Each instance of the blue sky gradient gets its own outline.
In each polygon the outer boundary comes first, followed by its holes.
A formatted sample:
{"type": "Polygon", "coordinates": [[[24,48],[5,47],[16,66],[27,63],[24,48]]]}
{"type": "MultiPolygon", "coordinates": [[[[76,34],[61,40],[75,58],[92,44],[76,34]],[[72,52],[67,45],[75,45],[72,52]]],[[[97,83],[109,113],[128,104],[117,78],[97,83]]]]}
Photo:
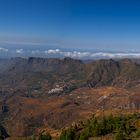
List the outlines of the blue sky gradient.
{"type": "Polygon", "coordinates": [[[140,52],[140,0],[0,0],[0,47],[12,48],[33,49],[53,49],[74,50],[89,51],[120,52],[140,52]]]}

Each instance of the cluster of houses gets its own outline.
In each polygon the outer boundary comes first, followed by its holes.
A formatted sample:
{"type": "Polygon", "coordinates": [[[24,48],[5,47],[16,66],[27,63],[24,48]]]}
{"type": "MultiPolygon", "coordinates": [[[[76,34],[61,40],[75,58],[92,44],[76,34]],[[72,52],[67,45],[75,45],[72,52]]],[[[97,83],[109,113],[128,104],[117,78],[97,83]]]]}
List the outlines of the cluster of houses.
{"type": "Polygon", "coordinates": [[[64,92],[68,93],[75,89],[76,88],[75,84],[71,83],[67,84],[61,84],[61,86],[57,84],[56,86],[55,84],[55,87],[48,91],[48,94],[58,94],[64,92]]]}
{"type": "Polygon", "coordinates": [[[58,94],[64,91],[65,87],[64,86],[62,87],[58,85],[56,85],[56,87],[48,91],[48,94],[58,94]]]}

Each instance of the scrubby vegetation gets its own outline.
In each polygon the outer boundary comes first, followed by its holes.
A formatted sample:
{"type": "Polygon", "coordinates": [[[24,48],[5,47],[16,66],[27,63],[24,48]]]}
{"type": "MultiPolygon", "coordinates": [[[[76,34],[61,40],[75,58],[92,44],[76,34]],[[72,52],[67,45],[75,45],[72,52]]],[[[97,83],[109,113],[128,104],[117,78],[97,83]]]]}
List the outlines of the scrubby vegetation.
{"type": "Polygon", "coordinates": [[[52,138],[50,134],[48,133],[40,133],[39,136],[33,136],[30,138],[28,139],[31,140],[52,140],[52,138]]]}
{"type": "Polygon", "coordinates": [[[50,134],[48,133],[44,134],[40,134],[38,140],[51,140],[52,138],[50,134]]]}
{"type": "Polygon", "coordinates": [[[127,116],[123,116],[113,117],[114,116],[105,117],[98,119],[95,117],[92,118],[86,122],[72,126],[71,127],[67,129],[62,131],[60,138],[60,140],[87,140],[92,137],[99,137],[109,135],[111,135],[113,140],[120,140],[131,139],[140,137],[140,129],[138,126],[138,124],[140,120],[138,116],[139,115],[134,114],[132,115],[127,116]]]}

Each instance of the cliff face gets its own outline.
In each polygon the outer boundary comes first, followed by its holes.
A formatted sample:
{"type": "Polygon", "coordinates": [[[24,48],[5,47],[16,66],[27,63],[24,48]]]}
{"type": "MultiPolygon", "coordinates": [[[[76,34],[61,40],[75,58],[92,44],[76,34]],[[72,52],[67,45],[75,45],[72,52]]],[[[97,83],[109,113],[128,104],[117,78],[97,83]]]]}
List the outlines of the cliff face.
{"type": "Polygon", "coordinates": [[[110,86],[127,87],[132,87],[140,83],[140,65],[128,59],[124,59],[124,60],[117,61],[111,60],[102,60],[95,62],[93,69],[90,75],[89,76],[87,83],[88,83],[89,87],[110,86]]]}
{"type": "Polygon", "coordinates": [[[113,60],[103,60],[95,62],[94,67],[93,65],[93,70],[92,70],[90,75],[89,76],[87,83],[88,83],[89,87],[95,87],[100,86],[111,85],[115,78],[119,76],[120,72],[120,66],[119,62],[117,62],[113,60]]]}

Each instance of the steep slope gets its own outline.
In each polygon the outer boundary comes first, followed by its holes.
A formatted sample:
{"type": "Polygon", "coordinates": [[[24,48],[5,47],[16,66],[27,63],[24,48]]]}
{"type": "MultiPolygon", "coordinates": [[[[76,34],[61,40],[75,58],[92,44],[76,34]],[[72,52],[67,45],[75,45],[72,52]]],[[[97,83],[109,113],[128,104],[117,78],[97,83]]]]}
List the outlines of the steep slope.
{"type": "Polygon", "coordinates": [[[98,60],[100,61],[96,61],[94,64],[91,74],[90,74],[87,82],[90,88],[91,87],[100,86],[111,85],[113,80],[118,76],[119,76],[120,71],[120,67],[119,62],[117,62],[113,60],[98,60]]]}
{"type": "Polygon", "coordinates": [[[93,66],[92,72],[91,72],[87,81],[88,86],[91,87],[107,86],[109,85],[121,87],[132,87],[138,85],[140,82],[140,65],[128,59],[123,59],[125,60],[114,61],[116,60],[100,60],[95,62],[93,66]]]}

